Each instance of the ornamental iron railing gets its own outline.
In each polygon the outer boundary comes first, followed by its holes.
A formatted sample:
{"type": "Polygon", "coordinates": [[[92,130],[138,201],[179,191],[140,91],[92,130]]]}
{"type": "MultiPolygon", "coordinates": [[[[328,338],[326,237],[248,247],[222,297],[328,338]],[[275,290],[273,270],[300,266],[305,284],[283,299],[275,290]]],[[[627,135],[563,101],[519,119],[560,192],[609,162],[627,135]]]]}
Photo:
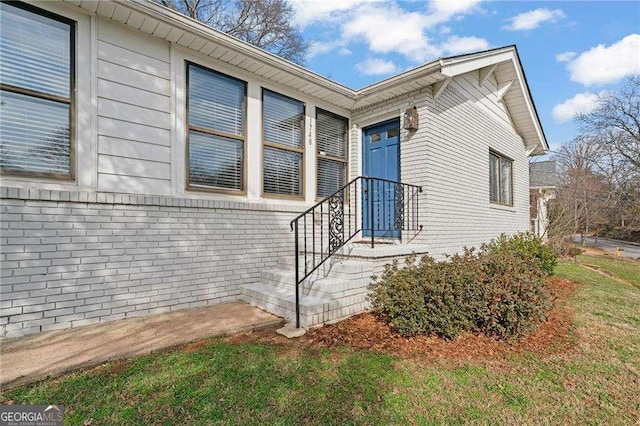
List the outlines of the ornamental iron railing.
{"type": "Polygon", "coordinates": [[[290,225],[295,237],[294,251],[296,314],[296,327],[300,327],[300,285],[306,279],[347,243],[359,235],[374,249],[377,238],[400,238],[403,231],[419,231],[423,228],[419,221],[419,196],[423,187],[379,178],[359,176],[349,182],[332,194],[300,214],[291,221],[290,225]]]}

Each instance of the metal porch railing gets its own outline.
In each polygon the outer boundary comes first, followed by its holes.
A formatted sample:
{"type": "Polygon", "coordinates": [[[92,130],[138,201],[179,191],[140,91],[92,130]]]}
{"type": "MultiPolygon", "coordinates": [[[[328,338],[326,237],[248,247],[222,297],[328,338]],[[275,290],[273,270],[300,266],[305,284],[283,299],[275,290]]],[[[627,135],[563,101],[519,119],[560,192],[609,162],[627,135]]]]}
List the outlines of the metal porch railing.
{"type": "Polygon", "coordinates": [[[419,221],[419,196],[423,187],[384,179],[359,176],[352,180],[329,196],[303,212],[291,221],[290,226],[295,235],[294,262],[295,270],[296,327],[300,327],[300,284],[349,241],[360,233],[374,249],[376,238],[399,238],[402,231],[419,231],[423,228],[419,221]]]}

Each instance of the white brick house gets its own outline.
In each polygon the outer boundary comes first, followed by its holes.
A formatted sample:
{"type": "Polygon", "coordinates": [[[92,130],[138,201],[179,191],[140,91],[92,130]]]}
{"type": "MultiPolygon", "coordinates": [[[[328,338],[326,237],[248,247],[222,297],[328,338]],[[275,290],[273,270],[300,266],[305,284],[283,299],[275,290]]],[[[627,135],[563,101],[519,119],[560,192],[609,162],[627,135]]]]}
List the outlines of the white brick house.
{"type": "MultiPolygon", "coordinates": [[[[504,232],[526,231],[529,227],[529,190],[528,157],[548,149],[515,46],[437,60],[356,91],[145,0],[115,1],[68,1],[1,3],[0,113],[1,221],[1,335],[9,337],[242,299],[291,318],[294,240],[289,221],[357,176],[373,176],[420,186],[419,203],[411,205],[412,217],[422,227],[380,235],[363,230],[310,280],[302,295],[304,326],[346,316],[362,309],[369,276],[392,257],[416,251],[437,255],[480,244],[504,232]],[[372,234],[394,243],[367,250],[353,243],[372,234]],[[416,107],[418,129],[410,129],[404,113],[416,107]]],[[[367,194],[351,193],[349,207],[358,211],[367,194]]],[[[357,229],[372,210],[347,219],[357,229]]]]}

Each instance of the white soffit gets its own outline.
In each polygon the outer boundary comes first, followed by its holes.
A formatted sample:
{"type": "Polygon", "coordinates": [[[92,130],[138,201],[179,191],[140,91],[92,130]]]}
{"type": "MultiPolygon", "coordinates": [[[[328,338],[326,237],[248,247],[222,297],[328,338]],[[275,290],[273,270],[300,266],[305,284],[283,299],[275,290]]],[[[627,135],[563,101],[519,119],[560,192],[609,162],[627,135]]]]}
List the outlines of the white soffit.
{"type": "Polygon", "coordinates": [[[475,53],[440,59],[360,89],[354,90],[268,52],[246,43],[149,0],[63,0],[96,14],[104,19],[113,21],[184,47],[296,90],[309,96],[349,110],[364,108],[433,84],[447,85],[440,82],[462,74],[484,68],[486,74],[493,73],[500,87],[510,86],[500,94],[512,117],[515,127],[524,140],[527,147],[537,154],[549,149],[529,92],[515,47],[511,46],[475,53]]]}

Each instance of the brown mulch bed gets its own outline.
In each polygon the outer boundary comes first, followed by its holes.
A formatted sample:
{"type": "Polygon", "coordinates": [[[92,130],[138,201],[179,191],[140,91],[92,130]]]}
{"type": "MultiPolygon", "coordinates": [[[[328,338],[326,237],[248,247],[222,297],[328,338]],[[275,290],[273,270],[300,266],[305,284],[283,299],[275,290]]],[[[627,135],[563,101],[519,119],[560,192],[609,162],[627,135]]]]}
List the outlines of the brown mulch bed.
{"type": "Polygon", "coordinates": [[[363,313],[337,323],[312,329],[301,338],[289,340],[270,331],[265,331],[230,337],[232,341],[246,341],[255,340],[281,344],[294,351],[305,348],[347,346],[357,349],[371,350],[403,357],[415,358],[459,360],[488,359],[513,353],[532,352],[542,354],[562,353],[571,349],[575,344],[572,332],[572,311],[563,303],[579,284],[571,281],[552,276],[548,281],[553,295],[554,303],[547,320],[534,332],[510,341],[502,341],[480,334],[466,334],[452,340],[447,340],[433,336],[420,336],[405,338],[396,333],[384,322],[371,313],[363,313]]]}

